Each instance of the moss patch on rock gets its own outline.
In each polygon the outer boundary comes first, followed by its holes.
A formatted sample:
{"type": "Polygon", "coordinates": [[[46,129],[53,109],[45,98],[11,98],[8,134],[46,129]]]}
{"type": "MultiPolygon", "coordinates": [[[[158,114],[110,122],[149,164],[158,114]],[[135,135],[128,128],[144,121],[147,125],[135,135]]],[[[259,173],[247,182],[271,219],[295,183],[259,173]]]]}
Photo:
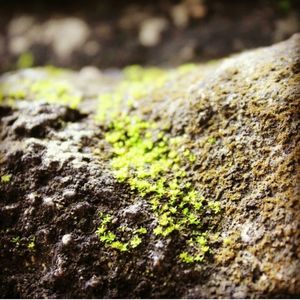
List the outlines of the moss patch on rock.
{"type": "Polygon", "coordinates": [[[1,86],[9,84],[26,95],[19,101],[13,100],[12,107],[4,106],[11,98],[3,88],[4,100],[0,108],[0,135],[3,141],[1,145],[0,174],[12,176],[0,184],[0,261],[2,268],[0,276],[0,294],[12,298],[20,297],[137,298],[165,298],[169,297],[197,298],[294,297],[300,294],[299,259],[299,198],[299,34],[287,41],[270,47],[246,52],[213,64],[183,67],[173,70],[150,70],[135,66],[113,75],[89,69],[57,75],[66,82],[82,96],[76,110],[57,104],[40,102],[30,94],[30,87],[23,88],[20,82],[44,74],[37,79],[53,79],[52,75],[40,69],[21,70],[1,77],[1,86]]]}

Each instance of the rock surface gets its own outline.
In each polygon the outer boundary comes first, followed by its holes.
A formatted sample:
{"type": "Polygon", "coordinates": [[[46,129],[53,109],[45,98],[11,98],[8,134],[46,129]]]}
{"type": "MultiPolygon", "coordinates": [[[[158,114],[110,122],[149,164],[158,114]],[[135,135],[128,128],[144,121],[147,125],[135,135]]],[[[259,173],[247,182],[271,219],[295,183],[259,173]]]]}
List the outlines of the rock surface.
{"type": "Polygon", "coordinates": [[[182,137],[193,157],[185,167],[186,177],[205,199],[212,199],[219,202],[222,210],[214,215],[208,208],[202,216],[210,248],[202,262],[185,263],[177,258],[184,247],[185,237],[176,231],[166,236],[155,234],[153,230],[157,222],[147,195],[133,189],[129,182],[117,180],[111,167],[110,146],[105,138],[109,127],[106,122],[94,122],[95,105],[100,105],[100,111],[104,110],[101,95],[122,91],[122,74],[102,74],[97,72],[63,73],[52,85],[63,79],[69,83],[54,91],[56,100],[63,96],[67,105],[75,96],[81,102],[73,109],[57,103],[46,103],[51,97],[30,88],[36,78],[51,76],[48,70],[26,70],[1,76],[2,102],[0,109],[1,162],[0,169],[0,261],[2,270],[0,276],[0,293],[2,297],[25,298],[160,297],[184,297],[188,298],[215,297],[245,298],[250,297],[300,297],[300,193],[299,176],[300,138],[299,91],[300,69],[300,34],[271,47],[249,51],[207,66],[199,66],[186,71],[170,71],[165,81],[144,94],[144,87],[141,98],[128,108],[121,100],[121,107],[130,117],[137,116],[166,129],[166,138],[182,137]],[[95,234],[101,225],[99,217],[103,212],[111,215],[111,226],[121,236],[120,230],[132,232],[137,226],[146,230],[142,242],[128,251],[113,249],[95,234]]]}

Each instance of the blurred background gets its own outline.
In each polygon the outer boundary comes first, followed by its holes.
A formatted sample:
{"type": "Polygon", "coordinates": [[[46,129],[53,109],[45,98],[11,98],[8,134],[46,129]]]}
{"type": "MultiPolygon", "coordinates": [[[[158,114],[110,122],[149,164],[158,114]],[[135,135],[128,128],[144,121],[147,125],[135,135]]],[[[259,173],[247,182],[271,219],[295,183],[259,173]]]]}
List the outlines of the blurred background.
{"type": "Polygon", "coordinates": [[[168,67],[190,62],[201,62],[214,59],[247,49],[268,45],[286,39],[299,30],[300,0],[254,0],[250,1],[202,0],[183,0],[179,1],[165,0],[92,0],[80,1],[70,0],[34,1],[0,0],[0,72],[9,70],[39,65],[52,65],[77,69],[89,64],[104,69],[121,67],[132,64],[155,65],[168,67]]]}

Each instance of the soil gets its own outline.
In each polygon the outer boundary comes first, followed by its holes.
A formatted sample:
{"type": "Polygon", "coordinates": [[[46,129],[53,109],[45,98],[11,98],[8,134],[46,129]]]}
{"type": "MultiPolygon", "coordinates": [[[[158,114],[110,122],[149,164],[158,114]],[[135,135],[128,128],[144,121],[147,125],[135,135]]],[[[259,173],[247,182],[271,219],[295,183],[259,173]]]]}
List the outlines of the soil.
{"type": "MultiPolygon", "coordinates": [[[[141,99],[128,112],[129,116],[139,115],[144,119],[154,121],[162,128],[168,123],[168,137],[186,136],[186,143],[195,154],[195,161],[187,166],[187,176],[205,197],[221,201],[222,213],[214,215],[210,211],[202,218],[211,233],[220,233],[211,244],[211,251],[201,263],[186,264],[177,259],[184,246],[184,240],[178,231],[164,237],[152,233],[157,221],[146,197],[132,190],[128,182],[119,182],[112,171],[107,153],[111,150],[105,139],[108,127],[94,120],[95,108],[99,94],[116,89],[123,74],[100,73],[90,69],[89,77],[85,71],[62,74],[83,96],[78,108],[72,109],[62,104],[46,103],[24,90],[23,99],[7,105],[10,99],[5,93],[0,110],[1,161],[0,206],[0,262],[2,269],[0,276],[0,294],[2,298],[208,298],[300,297],[300,242],[299,147],[299,78],[300,38],[299,34],[286,41],[273,46],[243,53],[213,64],[199,66],[185,73],[176,73],[164,86],[155,88],[150,95],[141,99]],[[142,244],[126,253],[106,246],[95,233],[100,223],[99,212],[113,215],[112,228],[147,228],[142,244]]],[[[8,83],[14,88],[23,86],[22,80],[50,76],[45,69],[29,69],[6,74],[1,77],[1,84],[8,83]]]]}

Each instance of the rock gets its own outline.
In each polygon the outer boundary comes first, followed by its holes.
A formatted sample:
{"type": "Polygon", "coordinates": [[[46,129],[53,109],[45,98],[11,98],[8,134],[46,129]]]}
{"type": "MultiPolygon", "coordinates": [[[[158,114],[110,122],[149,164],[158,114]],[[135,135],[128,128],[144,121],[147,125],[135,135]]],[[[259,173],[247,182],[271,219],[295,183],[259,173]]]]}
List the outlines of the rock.
{"type": "Polygon", "coordinates": [[[0,262],[2,270],[0,276],[0,294],[7,298],[114,298],[215,298],[300,297],[300,248],[299,131],[299,94],[300,35],[295,35],[288,40],[272,46],[238,54],[212,64],[195,66],[189,65],[169,71],[153,69],[145,70],[136,66],[126,69],[115,77],[105,73],[92,72],[87,78],[96,76],[91,88],[81,72],[50,72],[46,69],[23,71],[3,75],[0,80],[3,90],[2,104],[0,108],[0,175],[11,174],[9,181],[0,184],[0,262]],[[56,91],[56,103],[42,103],[37,95],[30,90],[32,84],[38,82],[41,74],[43,80],[65,81],[63,91],[56,91]],[[67,108],[59,95],[73,94],[73,88],[82,96],[77,107],[67,108]],[[20,78],[27,78],[28,85],[24,86],[20,78]],[[128,118],[122,118],[119,111],[127,113],[128,118]],[[85,79],[84,84],[74,84],[85,79]]]}
{"type": "Polygon", "coordinates": [[[63,234],[62,240],[62,244],[66,246],[66,245],[70,244],[70,243],[72,240],[72,235],[70,234],[65,234],[64,236],[63,234]]]}

